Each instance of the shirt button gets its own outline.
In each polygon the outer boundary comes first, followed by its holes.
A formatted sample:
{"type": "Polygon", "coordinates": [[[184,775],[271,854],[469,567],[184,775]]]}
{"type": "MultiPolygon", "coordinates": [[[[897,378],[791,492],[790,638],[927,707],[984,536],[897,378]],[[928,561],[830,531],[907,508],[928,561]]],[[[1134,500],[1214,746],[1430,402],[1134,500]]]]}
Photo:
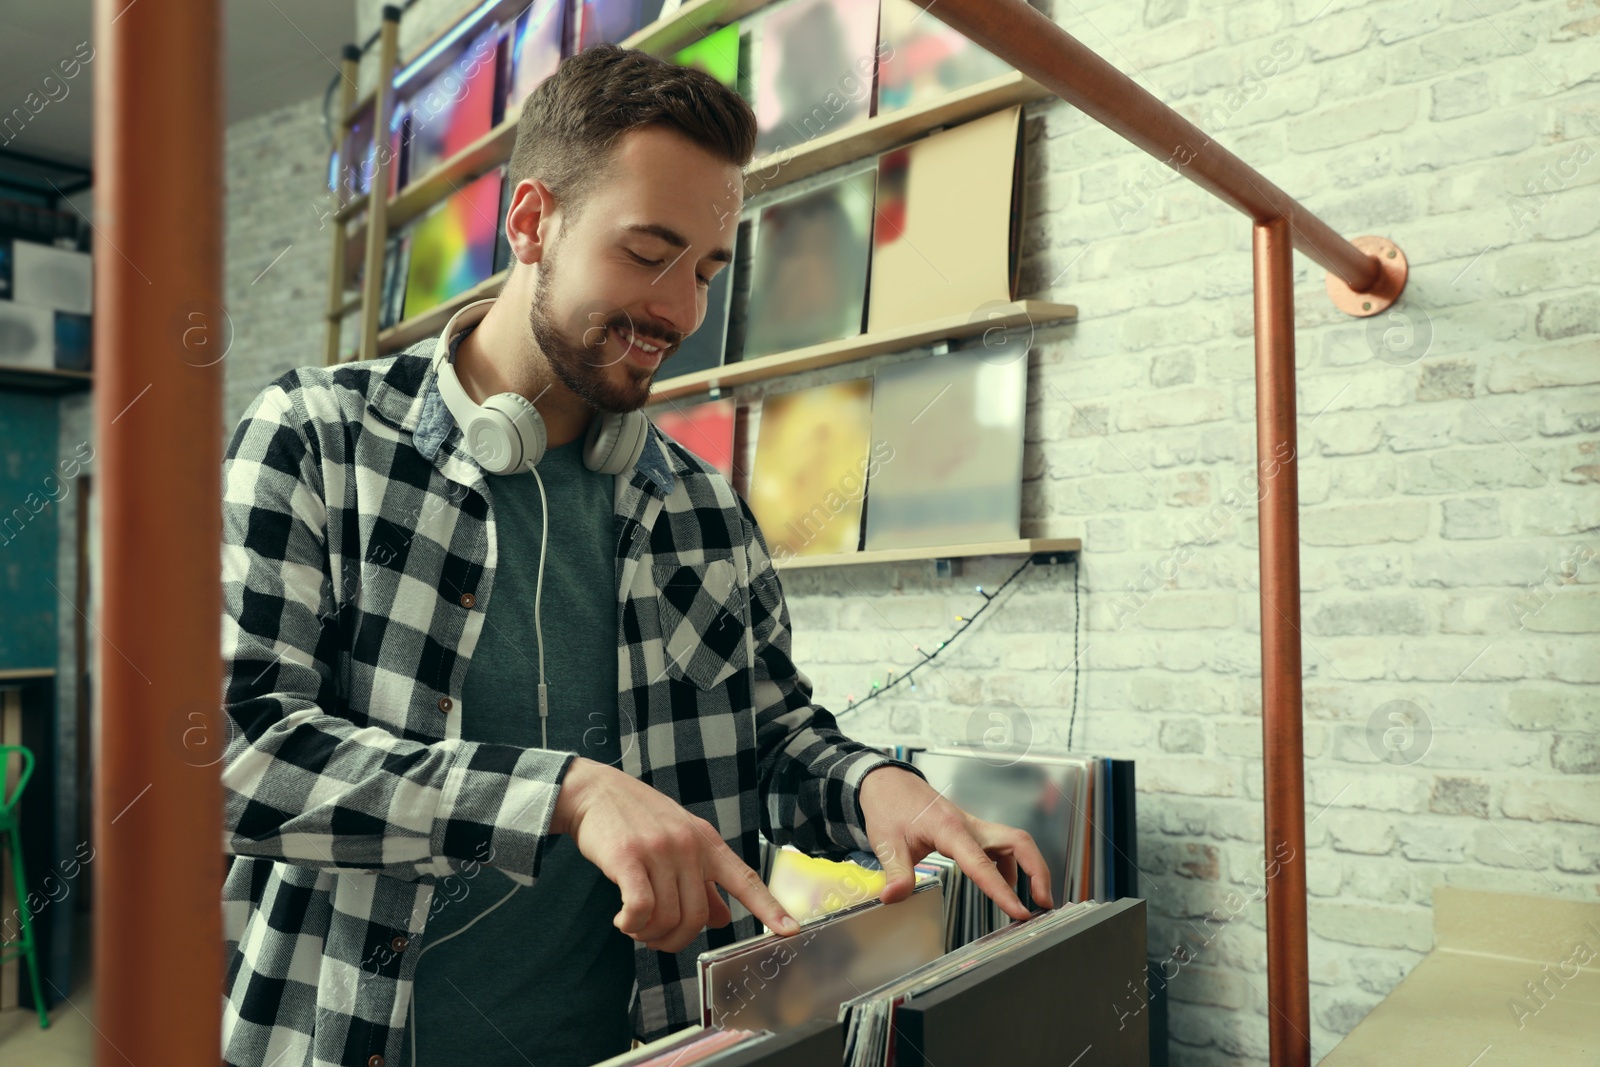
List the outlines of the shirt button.
{"type": "Polygon", "coordinates": [[[463,608],[470,609],[474,607],[476,603],[475,595],[469,592],[463,594],[460,598],[460,603],[463,608]]]}
{"type": "Polygon", "coordinates": [[[391,942],[391,947],[394,952],[399,953],[404,951],[408,945],[408,939],[403,936],[395,936],[391,942]]]}
{"type": "Polygon", "coordinates": [[[385,1061],[383,1055],[374,1054],[367,1059],[367,1067],[384,1067],[385,1061]]]}
{"type": "Polygon", "coordinates": [[[437,702],[439,709],[443,712],[449,713],[453,706],[453,701],[447,696],[442,696],[437,702]]]}

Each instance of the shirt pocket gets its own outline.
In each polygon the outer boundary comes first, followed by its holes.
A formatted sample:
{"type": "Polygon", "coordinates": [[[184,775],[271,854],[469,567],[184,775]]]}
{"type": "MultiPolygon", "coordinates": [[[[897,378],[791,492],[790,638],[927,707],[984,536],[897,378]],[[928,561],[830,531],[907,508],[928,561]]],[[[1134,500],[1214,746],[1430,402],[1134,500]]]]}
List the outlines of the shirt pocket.
{"type": "Polygon", "coordinates": [[[739,584],[737,567],[730,557],[711,557],[698,564],[657,557],[651,564],[657,591],[655,599],[667,673],[702,690],[712,690],[750,665],[746,634],[748,624],[747,591],[739,584]]]}

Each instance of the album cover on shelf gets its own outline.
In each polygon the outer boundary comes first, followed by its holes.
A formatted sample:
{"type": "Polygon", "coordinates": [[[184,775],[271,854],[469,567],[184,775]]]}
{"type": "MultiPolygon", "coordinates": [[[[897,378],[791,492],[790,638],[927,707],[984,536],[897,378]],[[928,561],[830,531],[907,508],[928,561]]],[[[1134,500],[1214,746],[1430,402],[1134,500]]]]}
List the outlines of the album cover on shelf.
{"type": "Polygon", "coordinates": [[[987,307],[1006,304],[1012,297],[1012,214],[1020,148],[1020,108],[1013,107],[932,135],[880,157],[876,194],[877,210],[872,239],[871,283],[867,331],[876,332],[957,315],[981,317],[987,307]]]}
{"type": "Polygon", "coordinates": [[[877,115],[881,116],[930,101],[1008,73],[1012,68],[960,32],[939,21],[937,6],[926,9],[912,0],[880,0],[879,61],[877,69],[877,115]]]}
{"type": "Polygon", "coordinates": [[[872,405],[873,448],[895,456],[876,470],[868,487],[864,546],[872,550],[1016,540],[1019,536],[1027,379],[1026,350],[1014,345],[1004,360],[993,359],[983,348],[965,349],[879,366],[875,372],[872,405]]]}
{"type": "Polygon", "coordinates": [[[566,38],[567,0],[533,0],[506,29],[499,51],[502,87],[494,116],[496,125],[518,111],[526,98],[545,78],[554,73],[563,57],[563,44],[566,38]]]}
{"type": "Polygon", "coordinates": [[[873,172],[870,165],[806,192],[768,205],[760,210],[753,233],[754,242],[748,303],[746,307],[742,356],[745,360],[857,336],[862,331],[871,254],[873,205],[873,172]]]}
{"type": "Polygon", "coordinates": [[[486,173],[443,200],[412,226],[403,318],[409,319],[472,288],[492,276],[496,236],[495,220],[498,213],[502,180],[500,169],[486,173]]]}
{"type": "Polygon", "coordinates": [[[872,462],[870,447],[871,379],[862,378],[807,388],[763,399],[757,415],[756,444],[748,500],[774,557],[855,552],[859,546],[863,500],[872,462]]]}
{"type": "Polygon", "coordinates": [[[661,432],[713,466],[731,482],[733,478],[736,408],[731,396],[697,403],[682,403],[671,401],[651,412],[651,419],[661,432]]]}
{"type": "Polygon", "coordinates": [[[871,113],[878,27],[877,4],[848,0],[799,0],[764,17],[760,30],[754,104],[758,125],[755,157],[797,147],[824,134],[830,134],[866,120],[871,113]]]}
{"type": "Polygon", "coordinates": [[[437,167],[489,133],[493,125],[496,102],[498,24],[482,30],[464,52],[416,93],[407,95],[409,147],[407,183],[421,180],[437,167]]]}

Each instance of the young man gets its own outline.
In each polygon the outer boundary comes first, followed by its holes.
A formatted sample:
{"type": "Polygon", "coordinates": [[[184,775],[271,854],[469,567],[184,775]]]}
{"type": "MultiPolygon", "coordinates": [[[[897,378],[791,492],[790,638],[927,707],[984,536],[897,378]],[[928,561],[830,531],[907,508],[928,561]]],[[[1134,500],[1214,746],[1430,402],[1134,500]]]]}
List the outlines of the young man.
{"type": "Polygon", "coordinates": [[[789,919],[758,879],[758,834],[831,859],[871,849],[886,865],[888,902],[910,894],[914,863],[935,849],[953,857],[1014,918],[1028,914],[1012,890],[1020,867],[1048,903],[1048,870],[1027,833],[974,818],[935,793],[915,770],[843,735],[790,658],[789,618],[762,532],[726,479],[643,420],[642,450],[615,475],[596,470],[585,439],[593,421],[638,412],[659,366],[704,318],[708,279],[728,266],[756,124],[748,105],[709,76],[607,45],[570,58],[526,100],[509,169],[512,272],[493,304],[458,316],[442,351],[473,406],[508,391],[532,403],[548,437],[532,469],[497,474],[487,452],[469,449],[435,370],[436,337],[376,361],[287,372],[256,396],[233,435],[224,466],[225,709],[237,733],[225,756],[228,966],[223,1035],[228,1064],[587,1064],[697,1020],[696,955],[789,919]]]}

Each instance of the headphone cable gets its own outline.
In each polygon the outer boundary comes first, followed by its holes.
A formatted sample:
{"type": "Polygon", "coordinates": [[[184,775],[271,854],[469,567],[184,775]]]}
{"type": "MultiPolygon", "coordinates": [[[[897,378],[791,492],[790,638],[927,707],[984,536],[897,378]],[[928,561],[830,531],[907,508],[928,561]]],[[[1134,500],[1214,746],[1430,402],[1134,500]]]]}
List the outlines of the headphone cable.
{"type": "Polygon", "coordinates": [[[545,679],[544,657],[541,616],[542,586],[545,562],[548,551],[548,505],[545,489],[534,462],[530,461],[527,465],[528,469],[534,476],[540,492],[542,519],[541,546],[536,583],[535,620],[539,662],[538,700],[541,729],[541,747],[548,749],[547,725],[548,713],[547,687],[545,679]]]}

